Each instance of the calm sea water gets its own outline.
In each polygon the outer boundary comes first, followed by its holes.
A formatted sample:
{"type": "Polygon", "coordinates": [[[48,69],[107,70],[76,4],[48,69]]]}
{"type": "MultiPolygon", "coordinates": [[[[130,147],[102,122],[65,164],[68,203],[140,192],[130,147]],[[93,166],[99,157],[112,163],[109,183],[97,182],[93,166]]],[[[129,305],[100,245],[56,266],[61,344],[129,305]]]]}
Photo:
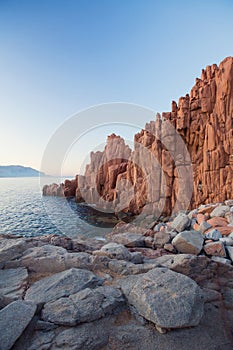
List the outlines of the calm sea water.
{"type": "MultiPolygon", "coordinates": [[[[64,234],[70,237],[77,237],[81,235],[88,237],[102,237],[112,229],[109,228],[95,226],[95,217],[91,211],[86,207],[82,205],[78,205],[72,200],[68,201],[64,198],[54,197],[42,197],[39,179],[35,178],[0,178],[0,233],[27,236],[35,236],[49,234],[64,234]],[[89,224],[90,218],[93,225],[89,224]]],[[[52,179],[48,178],[47,183],[51,183],[52,179]]]]}

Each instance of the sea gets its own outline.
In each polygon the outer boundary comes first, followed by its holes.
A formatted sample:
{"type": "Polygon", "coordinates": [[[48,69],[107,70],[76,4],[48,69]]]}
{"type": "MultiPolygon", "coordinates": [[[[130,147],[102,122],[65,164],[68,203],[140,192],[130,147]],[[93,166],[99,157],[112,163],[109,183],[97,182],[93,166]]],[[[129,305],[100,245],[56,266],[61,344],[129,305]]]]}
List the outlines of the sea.
{"type": "MultiPolygon", "coordinates": [[[[104,222],[100,220],[100,216],[96,214],[95,210],[85,205],[75,203],[74,199],[69,199],[58,197],[42,196],[42,188],[38,177],[30,177],[12,178],[0,178],[0,234],[8,234],[20,236],[29,237],[51,234],[65,235],[72,238],[79,238],[77,237],[104,239],[105,235],[112,230],[113,224],[104,222]]],[[[43,183],[54,183],[53,178],[49,177],[47,179],[43,178],[43,183]]]]}

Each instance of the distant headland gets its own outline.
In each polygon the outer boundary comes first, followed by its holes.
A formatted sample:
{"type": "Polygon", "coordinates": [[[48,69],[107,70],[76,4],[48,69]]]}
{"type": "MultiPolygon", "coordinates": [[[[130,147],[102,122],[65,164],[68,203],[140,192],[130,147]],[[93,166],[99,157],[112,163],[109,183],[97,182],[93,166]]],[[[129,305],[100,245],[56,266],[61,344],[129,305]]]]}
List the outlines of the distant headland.
{"type": "Polygon", "coordinates": [[[0,166],[0,178],[11,177],[30,177],[45,176],[45,174],[44,173],[30,167],[26,167],[18,165],[10,165],[8,166],[0,166]]]}

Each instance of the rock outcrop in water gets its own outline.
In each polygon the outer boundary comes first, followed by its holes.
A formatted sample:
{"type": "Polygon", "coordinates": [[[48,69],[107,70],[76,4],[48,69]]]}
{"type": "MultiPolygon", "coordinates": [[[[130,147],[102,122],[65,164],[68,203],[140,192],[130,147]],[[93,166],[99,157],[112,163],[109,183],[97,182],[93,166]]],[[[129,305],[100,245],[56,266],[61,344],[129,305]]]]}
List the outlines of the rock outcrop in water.
{"type": "Polygon", "coordinates": [[[135,145],[133,153],[119,136],[113,135],[109,136],[104,152],[91,153],[91,159],[84,176],[77,176],[75,180],[66,182],[63,187],[59,186],[55,190],[54,185],[45,187],[43,193],[47,195],[54,195],[76,196],[77,202],[84,200],[89,203],[113,208],[117,211],[125,210],[137,215],[145,205],[149,203],[148,213],[162,213],[169,216],[176,203],[178,210],[187,207],[187,200],[185,190],[179,182],[178,174],[186,172],[188,166],[193,165],[193,192],[190,205],[191,209],[205,203],[220,202],[233,197],[233,188],[232,184],[233,172],[233,57],[228,57],[218,65],[207,66],[202,72],[201,79],[196,79],[196,82],[189,95],[180,98],[177,105],[173,100],[171,112],[162,113],[162,118],[157,115],[156,120],[146,124],[145,129],[135,135],[135,145]],[[191,160],[187,156],[177,141],[177,135],[175,129],[182,138],[188,150],[191,160]],[[169,122],[173,128],[168,128],[165,120],[169,122]],[[153,195],[151,195],[148,183],[153,189],[153,195]]]}

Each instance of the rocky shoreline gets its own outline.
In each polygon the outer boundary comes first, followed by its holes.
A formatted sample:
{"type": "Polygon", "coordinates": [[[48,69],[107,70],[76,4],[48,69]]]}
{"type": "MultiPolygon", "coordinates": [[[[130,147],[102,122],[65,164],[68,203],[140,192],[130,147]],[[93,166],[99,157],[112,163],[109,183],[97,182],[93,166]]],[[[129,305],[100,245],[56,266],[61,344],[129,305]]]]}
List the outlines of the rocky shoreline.
{"type": "Polygon", "coordinates": [[[189,212],[181,212],[174,218],[159,223],[151,216],[138,223],[131,224],[119,223],[106,237],[106,241],[81,238],[72,239],[64,236],[51,235],[29,238],[0,235],[0,350],[47,350],[63,349],[70,350],[82,349],[89,350],[99,349],[106,350],[131,349],[188,350],[191,343],[193,349],[220,350],[232,350],[233,335],[233,200],[228,200],[223,203],[204,205],[189,212]]]}

